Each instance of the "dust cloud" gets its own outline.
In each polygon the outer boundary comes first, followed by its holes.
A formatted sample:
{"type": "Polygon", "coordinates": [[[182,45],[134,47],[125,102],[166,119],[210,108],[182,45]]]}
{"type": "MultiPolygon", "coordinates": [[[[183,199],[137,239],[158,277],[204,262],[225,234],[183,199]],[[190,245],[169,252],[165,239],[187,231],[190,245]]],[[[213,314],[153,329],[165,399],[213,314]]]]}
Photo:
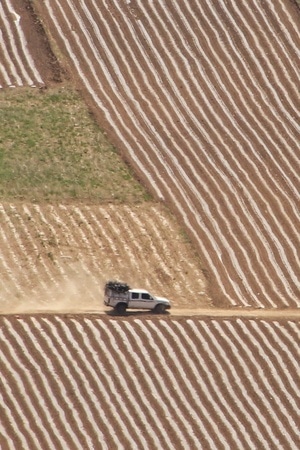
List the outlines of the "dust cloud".
{"type": "MultiPolygon", "coordinates": [[[[184,303],[181,296],[175,295],[172,284],[158,279],[153,273],[149,273],[145,276],[132,272],[129,267],[124,264],[120,270],[114,270],[113,264],[105,265],[105,261],[100,271],[82,261],[76,261],[65,266],[63,273],[58,273],[50,278],[34,277],[27,281],[19,279],[19,283],[0,283],[0,314],[53,313],[100,313],[111,310],[104,305],[104,289],[107,281],[114,280],[127,283],[132,288],[147,289],[151,294],[168,298],[171,302],[172,308],[185,307],[185,308],[206,307],[210,304],[204,299],[196,304],[184,303]]],[[[17,279],[17,274],[12,278],[17,279]]]]}
{"type": "Polygon", "coordinates": [[[103,310],[103,298],[106,279],[102,274],[98,276],[89,272],[85,271],[78,265],[72,265],[64,276],[46,282],[42,280],[38,280],[34,286],[23,286],[17,290],[15,285],[13,286],[5,285],[5,290],[2,285],[0,288],[0,314],[17,314],[37,312],[57,313],[62,312],[78,312],[103,310]]]}
{"type": "Polygon", "coordinates": [[[115,280],[126,282],[131,288],[141,288],[149,290],[153,295],[167,296],[165,291],[161,285],[159,290],[156,286],[151,285],[151,277],[147,278],[138,277],[125,267],[119,272],[112,269],[112,267],[103,267],[99,273],[79,262],[69,264],[66,268],[63,275],[57,275],[53,278],[44,280],[41,278],[31,279],[30,284],[20,281],[18,285],[15,282],[10,284],[7,280],[0,285],[0,314],[53,313],[102,312],[108,309],[104,305],[104,290],[106,282],[110,280],[115,280]]]}

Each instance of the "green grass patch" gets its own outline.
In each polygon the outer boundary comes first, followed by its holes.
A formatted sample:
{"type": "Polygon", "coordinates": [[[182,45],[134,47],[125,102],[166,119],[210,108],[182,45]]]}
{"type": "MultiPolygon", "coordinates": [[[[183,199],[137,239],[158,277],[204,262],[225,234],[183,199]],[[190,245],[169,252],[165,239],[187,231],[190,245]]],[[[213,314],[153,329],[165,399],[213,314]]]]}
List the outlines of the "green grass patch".
{"type": "Polygon", "coordinates": [[[0,197],[4,200],[16,200],[42,202],[84,201],[89,202],[138,202],[148,200],[150,196],[135,179],[129,167],[124,163],[116,150],[108,141],[89,113],[84,103],[77,93],[66,86],[55,89],[44,90],[28,89],[4,90],[0,94],[0,197]]]}

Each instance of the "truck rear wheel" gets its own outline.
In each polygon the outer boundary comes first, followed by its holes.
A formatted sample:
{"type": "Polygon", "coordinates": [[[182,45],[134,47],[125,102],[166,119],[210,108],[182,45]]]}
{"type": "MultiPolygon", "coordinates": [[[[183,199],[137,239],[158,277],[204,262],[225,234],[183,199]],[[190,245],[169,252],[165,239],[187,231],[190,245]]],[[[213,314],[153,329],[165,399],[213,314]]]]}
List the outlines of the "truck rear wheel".
{"type": "Polygon", "coordinates": [[[115,308],[114,308],[117,313],[117,314],[122,315],[124,315],[126,312],[127,307],[126,303],[118,303],[115,308]]]}
{"type": "Polygon", "coordinates": [[[165,305],[161,304],[157,304],[159,305],[156,305],[154,309],[154,313],[158,314],[162,314],[164,313],[166,309],[165,305]]]}

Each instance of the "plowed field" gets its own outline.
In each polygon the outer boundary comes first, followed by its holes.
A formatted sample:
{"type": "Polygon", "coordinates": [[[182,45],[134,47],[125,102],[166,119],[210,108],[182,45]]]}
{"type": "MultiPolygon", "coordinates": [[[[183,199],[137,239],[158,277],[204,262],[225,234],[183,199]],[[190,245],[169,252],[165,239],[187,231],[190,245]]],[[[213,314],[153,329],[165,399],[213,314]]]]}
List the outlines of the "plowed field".
{"type": "Polygon", "coordinates": [[[176,222],[164,208],[149,202],[135,206],[115,205],[89,206],[77,205],[64,205],[0,204],[0,272],[0,311],[7,312],[46,310],[96,311],[103,306],[104,284],[109,279],[119,279],[127,281],[132,287],[143,287],[157,294],[169,297],[174,307],[184,307],[191,308],[204,307],[210,304],[207,293],[207,282],[202,272],[200,262],[190,244],[186,242],[176,222]]]}
{"type": "Polygon", "coordinates": [[[166,2],[162,0],[100,1],[46,0],[34,3],[54,46],[59,49],[61,62],[70,72],[85,94],[88,102],[123,154],[156,197],[165,200],[187,229],[209,273],[214,301],[231,305],[266,307],[300,306],[299,281],[299,105],[299,47],[299,10],[296,3],[286,0],[272,1],[252,0],[166,2]]]}
{"type": "Polygon", "coordinates": [[[182,449],[299,450],[300,442],[299,210],[299,9],[296,1],[246,0],[185,0],[169,2],[162,0],[0,0],[0,88],[30,86],[44,88],[68,72],[103,127],[146,186],[174,212],[193,240],[193,248],[186,240],[174,218],[160,204],[116,205],[0,203],[0,313],[0,413],[0,450],[182,449]],[[174,315],[130,314],[125,318],[111,316],[102,308],[101,315],[90,312],[101,310],[103,283],[114,276],[171,298],[174,315]],[[223,310],[210,309],[211,304],[226,306],[223,310]]]}
{"type": "Polygon", "coordinates": [[[299,307],[299,123],[299,10],[295,2],[281,0],[274,5],[272,1],[235,2],[175,2],[168,4],[162,1],[63,1],[25,2],[6,0],[1,3],[0,86],[40,85],[62,77],[56,57],[83,92],[88,103],[124,157],[156,197],[165,201],[189,233],[208,276],[215,305],[265,307],[299,307]],[[43,31],[42,24],[47,31],[55,56],[43,31]]]}
{"type": "Polygon", "coordinates": [[[230,319],[223,320],[134,318],[113,320],[106,317],[62,316],[50,316],[10,317],[0,318],[1,360],[0,394],[1,400],[0,444],[2,449],[73,449],[204,449],[249,449],[298,450],[300,442],[299,429],[299,323],[288,319],[282,321],[230,319]]]}
{"type": "Polygon", "coordinates": [[[35,13],[32,6],[32,2],[28,0],[2,0],[0,6],[0,88],[10,87],[10,88],[27,86],[36,87],[44,87],[50,82],[57,82],[61,80],[61,70],[47,40],[40,22],[35,13]]]}

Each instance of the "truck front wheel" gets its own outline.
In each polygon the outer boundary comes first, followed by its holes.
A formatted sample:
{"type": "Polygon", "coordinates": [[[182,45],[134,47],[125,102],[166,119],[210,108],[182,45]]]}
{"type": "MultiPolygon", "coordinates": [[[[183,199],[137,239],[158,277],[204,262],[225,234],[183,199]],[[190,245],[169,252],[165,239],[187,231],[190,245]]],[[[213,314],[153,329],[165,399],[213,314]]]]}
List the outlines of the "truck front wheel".
{"type": "Polygon", "coordinates": [[[126,303],[118,303],[115,308],[114,308],[117,313],[117,314],[122,315],[124,315],[126,312],[127,307],[126,303]]]}
{"type": "Polygon", "coordinates": [[[166,309],[165,305],[161,304],[157,304],[154,309],[154,313],[159,314],[163,314],[166,310],[166,309]]]}

